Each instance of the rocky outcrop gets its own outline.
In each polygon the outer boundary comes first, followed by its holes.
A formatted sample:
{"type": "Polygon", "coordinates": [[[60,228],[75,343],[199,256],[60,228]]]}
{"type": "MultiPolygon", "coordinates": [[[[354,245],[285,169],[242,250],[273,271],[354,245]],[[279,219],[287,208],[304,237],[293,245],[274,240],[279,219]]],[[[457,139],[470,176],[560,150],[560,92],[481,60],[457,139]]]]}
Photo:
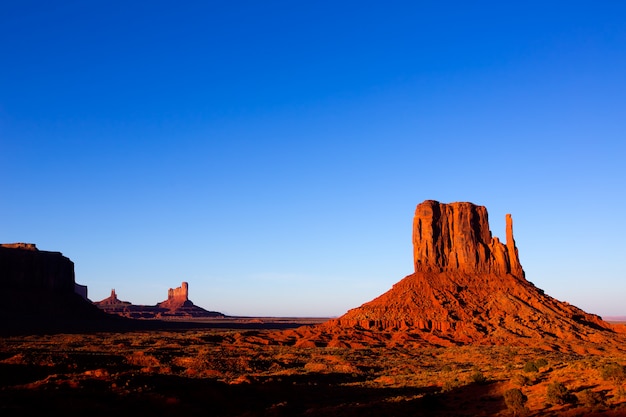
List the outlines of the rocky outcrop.
{"type": "Polygon", "coordinates": [[[195,305],[188,297],[188,289],[189,287],[187,282],[182,282],[180,287],[168,289],[168,299],[162,302],[157,304],[157,308],[167,310],[161,314],[162,316],[177,317],[226,317],[221,313],[213,311],[208,311],[195,305]]]}
{"type": "Polygon", "coordinates": [[[482,343],[532,345],[549,349],[589,351],[615,344],[614,327],[595,315],[589,314],[574,306],[554,299],[525,279],[514,238],[511,215],[506,215],[506,244],[502,243],[490,233],[487,208],[466,202],[446,204],[428,200],[417,206],[413,224],[413,239],[415,272],[394,285],[388,292],[340,317],[320,326],[317,337],[347,330],[382,332],[404,332],[436,344],[482,343]]]}
{"type": "Polygon", "coordinates": [[[75,283],[74,288],[74,292],[83,298],[84,300],[89,301],[88,296],[88,288],[86,285],[82,285],[77,283],[75,283]]]}
{"type": "Polygon", "coordinates": [[[153,319],[180,318],[207,318],[226,317],[222,313],[206,310],[193,304],[188,297],[188,282],[182,282],[181,287],[173,288],[168,289],[168,299],[154,306],[144,305],[134,305],[129,302],[119,300],[114,289],[113,289],[109,298],[93,303],[99,308],[108,313],[130,318],[153,319]]]}
{"type": "Polygon", "coordinates": [[[188,282],[182,282],[181,287],[173,288],[168,289],[168,299],[158,304],[159,307],[170,309],[175,309],[185,305],[185,303],[189,302],[188,293],[188,282]]]}
{"type": "Polygon", "coordinates": [[[94,302],[95,305],[100,306],[130,306],[131,304],[130,302],[124,301],[119,300],[116,293],[115,289],[111,289],[111,294],[109,297],[102,300],[98,302],[94,302]]]}
{"type": "Polygon", "coordinates": [[[466,202],[444,204],[431,200],[427,200],[417,206],[413,222],[413,235],[414,263],[416,272],[439,272],[450,271],[477,274],[493,273],[498,274],[510,274],[520,278],[524,276],[513,237],[512,219],[510,214],[506,216],[506,244],[501,243],[497,237],[493,237],[489,228],[488,215],[485,207],[466,202]]]}
{"type": "Polygon", "coordinates": [[[133,305],[131,302],[120,300],[117,295],[116,290],[112,288],[110,296],[102,300],[94,302],[93,304],[108,314],[120,316],[128,318],[141,319],[145,318],[150,319],[160,317],[162,313],[166,312],[166,309],[160,309],[156,306],[133,305]]]}

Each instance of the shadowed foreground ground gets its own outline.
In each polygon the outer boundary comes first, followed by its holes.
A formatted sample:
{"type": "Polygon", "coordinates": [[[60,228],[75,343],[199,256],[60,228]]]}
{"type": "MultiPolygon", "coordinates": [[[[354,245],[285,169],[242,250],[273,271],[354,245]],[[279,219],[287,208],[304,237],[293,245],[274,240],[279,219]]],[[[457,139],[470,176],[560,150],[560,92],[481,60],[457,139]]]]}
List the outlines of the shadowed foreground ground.
{"type": "Polygon", "coordinates": [[[217,329],[196,329],[124,331],[81,334],[10,336],[0,339],[0,414],[4,416],[58,413],[62,415],[156,415],[257,416],[445,416],[512,415],[513,411],[505,402],[503,394],[509,389],[518,388],[527,396],[526,410],[517,410],[528,415],[626,415],[626,398],[623,374],[607,374],[609,367],[626,363],[626,358],[617,354],[581,355],[524,348],[476,346],[405,348],[401,346],[364,348],[297,347],[272,343],[267,330],[217,329]],[[548,387],[558,380],[568,392],[562,401],[548,395],[548,387]],[[530,370],[529,361],[538,365],[530,370]]]}

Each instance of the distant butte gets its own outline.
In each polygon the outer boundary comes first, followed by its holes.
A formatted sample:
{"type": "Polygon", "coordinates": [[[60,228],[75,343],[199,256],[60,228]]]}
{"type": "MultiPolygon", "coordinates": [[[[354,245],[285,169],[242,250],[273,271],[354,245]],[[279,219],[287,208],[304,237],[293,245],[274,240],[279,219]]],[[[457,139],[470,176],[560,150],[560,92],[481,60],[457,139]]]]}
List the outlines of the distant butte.
{"type": "Polygon", "coordinates": [[[222,313],[206,310],[193,304],[188,297],[188,282],[182,282],[181,287],[168,289],[168,299],[159,303],[155,306],[139,305],[134,305],[129,302],[119,300],[114,288],[109,297],[103,300],[93,303],[107,313],[130,318],[140,318],[144,319],[155,318],[207,318],[226,317],[222,313]]]}
{"type": "Polygon", "coordinates": [[[587,313],[576,307],[552,298],[526,280],[519,258],[514,238],[512,217],[506,214],[506,244],[491,235],[486,208],[468,202],[442,203],[428,199],[416,207],[413,223],[413,251],[415,272],[394,285],[389,291],[338,318],[312,328],[290,333],[297,339],[296,344],[322,346],[348,346],[395,341],[445,345],[473,343],[507,345],[529,345],[554,350],[594,351],[618,344],[615,339],[618,328],[602,320],[599,316],[587,313]]]}

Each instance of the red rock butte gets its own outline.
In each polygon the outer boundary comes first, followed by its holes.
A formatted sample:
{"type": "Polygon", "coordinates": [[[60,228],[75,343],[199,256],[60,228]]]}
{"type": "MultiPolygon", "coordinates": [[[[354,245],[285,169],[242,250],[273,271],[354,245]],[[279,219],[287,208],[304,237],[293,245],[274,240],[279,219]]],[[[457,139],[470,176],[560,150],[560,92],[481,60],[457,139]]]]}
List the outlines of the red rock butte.
{"type": "Polygon", "coordinates": [[[181,287],[173,288],[168,289],[168,299],[165,301],[158,304],[159,307],[170,308],[176,308],[185,305],[185,303],[189,301],[188,294],[188,282],[182,282],[181,287]]]}
{"type": "Polygon", "coordinates": [[[417,206],[413,222],[413,246],[415,271],[432,272],[462,272],[474,274],[509,274],[521,278],[525,276],[519,260],[518,253],[513,236],[512,218],[510,214],[506,214],[506,244],[501,243],[497,237],[492,237],[489,227],[487,211],[485,207],[463,202],[444,204],[432,200],[428,200],[417,206]]]}
{"type": "Polygon", "coordinates": [[[363,337],[364,330],[369,338],[374,333],[404,333],[402,340],[417,340],[438,345],[473,343],[486,344],[531,345],[548,349],[587,352],[618,345],[616,331],[622,331],[597,316],[549,296],[526,279],[519,258],[513,234],[512,215],[506,215],[506,244],[490,233],[487,208],[467,202],[444,204],[428,199],[416,207],[413,223],[413,249],[415,272],[398,282],[387,292],[338,318],[322,324],[318,328],[300,332],[298,344],[307,338],[317,345],[354,345],[355,338],[363,337]]]}
{"type": "Polygon", "coordinates": [[[172,318],[176,317],[181,318],[203,318],[226,317],[221,312],[209,311],[195,305],[189,298],[188,292],[189,287],[187,282],[182,282],[181,287],[168,289],[168,299],[153,306],[139,305],[135,305],[129,302],[119,300],[114,289],[111,291],[111,295],[106,299],[93,303],[102,310],[108,313],[130,318],[172,318]]]}

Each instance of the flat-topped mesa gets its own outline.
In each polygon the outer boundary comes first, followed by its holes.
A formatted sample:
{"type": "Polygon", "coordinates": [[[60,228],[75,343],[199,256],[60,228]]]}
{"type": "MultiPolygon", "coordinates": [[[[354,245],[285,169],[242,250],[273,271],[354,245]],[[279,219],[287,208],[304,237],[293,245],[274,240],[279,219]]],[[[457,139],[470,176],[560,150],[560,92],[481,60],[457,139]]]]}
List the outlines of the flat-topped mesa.
{"type": "Polygon", "coordinates": [[[19,243],[12,243],[0,244],[0,247],[6,248],[19,249],[35,251],[38,251],[36,245],[37,244],[17,242],[19,243]]]}
{"type": "Polygon", "coordinates": [[[472,273],[510,274],[520,278],[524,278],[524,272],[519,261],[518,252],[513,238],[512,219],[509,213],[506,217],[506,244],[501,243],[497,237],[493,237],[489,228],[487,209],[483,206],[478,206],[468,202],[458,202],[446,204],[431,200],[427,200],[416,207],[413,225],[413,238],[415,271],[432,271],[436,272],[453,271],[472,273]]]}
{"type": "Polygon", "coordinates": [[[12,289],[29,292],[46,292],[50,291],[58,293],[73,294],[76,286],[75,281],[74,263],[59,252],[39,251],[34,243],[8,243],[0,245],[0,284],[3,289],[12,289]]]}
{"type": "Polygon", "coordinates": [[[106,318],[87,298],[87,287],[76,283],[74,263],[60,252],[38,250],[34,243],[8,243],[0,245],[0,287],[2,291],[2,302],[0,302],[0,334],[30,334],[30,332],[53,332],[90,327],[93,320],[100,320],[106,318]]]}

